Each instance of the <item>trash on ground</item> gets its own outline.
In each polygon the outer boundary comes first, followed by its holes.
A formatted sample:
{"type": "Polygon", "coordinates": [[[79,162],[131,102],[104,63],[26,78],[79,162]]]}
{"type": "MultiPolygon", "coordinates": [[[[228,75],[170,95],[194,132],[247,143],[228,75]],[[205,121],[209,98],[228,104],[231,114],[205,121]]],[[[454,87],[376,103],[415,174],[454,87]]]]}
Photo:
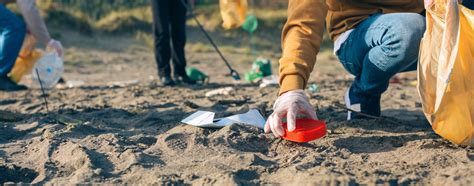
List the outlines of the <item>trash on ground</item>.
{"type": "Polygon", "coordinates": [[[210,97],[218,95],[230,95],[233,91],[234,93],[234,88],[232,87],[224,87],[226,88],[221,88],[210,91],[205,94],[206,97],[210,97]]]}
{"type": "Polygon", "coordinates": [[[198,68],[191,67],[186,69],[186,73],[189,78],[197,82],[199,82],[205,84],[209,82],[209,77],[203,72],[197,69],[198,68]]]}
{"type": "Polygon", "coordinates": [[[63,84],[57,84],[56,87],[58,89],[65,89],[79,87],[83,86],[85,83],[84,81],[80,80],[67,80],[69,81],[65,81],[67,82],[63,84]]]}
{"type": "Polygon", "coordinates": [[[55,116],[56,121],[66,126],[71,129],[77,127],[75,126],[83,125],[85,122],[81,120],[75,119],[67,116],[61,115],[60,116],[59,114],[55,116]]]}
{"type": "Polygon", "coordinates": [[[141,82],[138,80],[128,80],[124,81],[119,81],[111,82],[107,84],[110,87],[125,87],[133,85],[137,85],[141,82]]]}
{"type": "Polygon", "coordinates": [[[262,130],[265,124],[265,120],[258,110],[252,109],[247,112],[243,114],[239,114],[230,116],[229,117],[214,119],[215,114],[214,112],[204,111],[198,111],[189,116],[181,121],[186,124],[206,128],[221,128],[230,125],[239,123],[240,124],[245,124],[258,127],[262,130]]]}
{"type": "Polygon", "coordinates": [[[296,122],[296,128],[295,130],[291,132],[287,130],[287,124],[283,122],[283,126],[285,130],[285,134],[282,138],[290,141],[302,143],[307,142],[318,139],[325,136],[327,132],[326,124],[325,122],[320,120],[306,119],[297,119],[296,122]]]}
{"type": "Polygon", "coordinates": [[[308,86],[308,90],[312,93],[316,93],[319,92],[319,86],[317,84],[313,83],[312,84],[308,86]]]}
{"type": "Polygon", "coordinates": [[[271,76],[272,75],[271,62],[269,59],[263,58],[257,58],[257,60],[253,62],[252,69],[244,75],[246,80],[247,81],[251,83],[257,83],[262,80],[263,77],[271,76]]]}
{"type": "Polygon", "coordinates": [[[274,75],[270,75],[272,76],[263,77],[261,82],[259,86],[261,88],[272,86],[278,86],[279,84],[278,76],[274,75]]]}

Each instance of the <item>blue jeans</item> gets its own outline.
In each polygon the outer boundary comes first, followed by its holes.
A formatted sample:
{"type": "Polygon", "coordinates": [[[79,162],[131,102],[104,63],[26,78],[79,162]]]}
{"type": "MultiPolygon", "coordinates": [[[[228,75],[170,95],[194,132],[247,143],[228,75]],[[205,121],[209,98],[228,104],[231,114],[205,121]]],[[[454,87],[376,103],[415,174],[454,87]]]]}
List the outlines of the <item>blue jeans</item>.
{"type": "Polygon", "coordinates": [[[463,0],[462,3],[464,6],[472,10],[474,10],[474,1],[472,0],[463,0]]]}
{"type": "Polygon", "coordinates": [[[17,58],[23,42],[25,36],[26,30],[26,26],[24,22],[17,16],[9,10],[3,5],[0,4],[0,78],[6,77],[12,68],[17,58]]]}
{"type": "Polygon", "coordinates": [[[390,14],[376,14],[370,17],[359,24],[349,36],[337,52],[338,57],[345,69],[356,77],[351,87],[351,91],[359,97],[380,99],[381,94],[387,90],[390,78],[400,72],[416,70],[420,43],[425,29],[425,17],[419,14],[413,13],[392,13],[390,14]]]}

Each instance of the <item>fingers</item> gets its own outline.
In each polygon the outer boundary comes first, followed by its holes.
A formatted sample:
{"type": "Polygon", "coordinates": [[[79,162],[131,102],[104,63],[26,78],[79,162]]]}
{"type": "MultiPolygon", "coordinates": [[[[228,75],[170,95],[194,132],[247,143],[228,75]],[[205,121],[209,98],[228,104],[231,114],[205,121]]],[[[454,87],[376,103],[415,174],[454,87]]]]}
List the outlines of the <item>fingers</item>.
{"type": "Polygon", "coordinates": [[[58,51],[59,58],[60,56],[62,59],[63,55],[63,50],[61,47],[58,51]]]}
{"type": "Polygon", "coordinates": [[[58,40],[51,39],[47,45],[47,47],[48,47],[55,50],[58,56],[62,58],[63,56],[63,47],[61,43],[62,42],[56,41],[58,40]]]}
{"type": "Polygon", "coordinates": [[[271,115],[271,120],[270,127],[275,137],[280,137],[284,136],[285,133],[283,127],[282,128],[281,118],[278,113],[275,113],[271,115]]]}
{"type": "Polygon", "coordinates": [[[287,125],[288,131],[294,131],[296,128],[296,119],[298,111],[299,110],[297,104],[293,103],[289,108],[287,114],[287,125]]]}
{"type": "Polygon", "coordinates": [[[267,133],[271,132],[271,126],[270,128],[271,119],[271,115],[267,120],[264,127],[264,132],[267,133]]]}
{"type": "Polygon", "coordinates": [[[313,107],[304,93],[303,90],[293,90],[280,95],[275,102],[273,106],[274,112],[268,119],[264,128],[265,132],[268,133],[271,131],[276,137],[280,137],[285,135],[285,131],[282,125],[282,118],[286,117],[287,123],[288,131],[294,131],[296,128],[296,121],[298,113],[303,113],[308,117],[312,119],[318,119],[313,107]]]}
{"type": "Polygon", "coordinates": [[[63,56],[63,47],[62,45],[58,40],[55,45],[56,52],[58,53],[58,56],[62,58],[63,56]]]}
{"type": "Polygon", "coordinates": [[[310,118],[316,120],[318,120],[318,118],[314,109],[312,105],[308,103],[304,105],[302,111],[303,112],[310,118]]]}

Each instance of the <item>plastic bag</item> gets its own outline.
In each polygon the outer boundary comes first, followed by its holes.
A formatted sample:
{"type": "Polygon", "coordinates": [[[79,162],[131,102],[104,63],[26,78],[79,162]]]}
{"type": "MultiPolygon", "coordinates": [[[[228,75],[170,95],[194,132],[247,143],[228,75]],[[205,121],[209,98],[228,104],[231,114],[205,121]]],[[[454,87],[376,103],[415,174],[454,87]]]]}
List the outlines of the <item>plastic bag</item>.
{"type": "Polygon", "coordinates": [[[420,60],[418,68],[418,88],[423,104],[423,110],[434,131],[438,134],[454,143],[464,145],[474,145],[474,37],[474,11],[458,4],[457,0],[432,0],[427,6],[426,16],[427,22],[427,29],[421,42],[420,55],[420,60]]]}
{"type": "Polygon", "coordinates": [[[37,61],[32,70],[32,77],[34,84],[33,84],[36,88],[40,87],[39,81],[41,80],[41,83],[44,88],[48,89],[53,88],[62,76],[64,72],[64,68],[63,61],[58,55],[56,52],[47,52],[37,61]],[[38,79],[38,75],[39,73],[39,77],[38,79]]]}
{"type": "Polygon", "coordinates": [[[220,0],[219,2],[220,6],[220,10],[223,21],[223,22],[222,26],[226,29],[232,29],[240,27],[245,21],[246,17],[247,7],[247,0],[220,0]]]}
{"type": "Polygon", "coordinates": [[[19,83],[24,75],[28,74],[32,69],[37,60],[41,57],[41,52],[35,49],[36,41],[36,40],[33,36],[28,34],[25,38],[25,40],[20,51],[19,56],[16,60],[16,61],[12,69],[8,75],[11,80],[17,83],[19,83]]]}

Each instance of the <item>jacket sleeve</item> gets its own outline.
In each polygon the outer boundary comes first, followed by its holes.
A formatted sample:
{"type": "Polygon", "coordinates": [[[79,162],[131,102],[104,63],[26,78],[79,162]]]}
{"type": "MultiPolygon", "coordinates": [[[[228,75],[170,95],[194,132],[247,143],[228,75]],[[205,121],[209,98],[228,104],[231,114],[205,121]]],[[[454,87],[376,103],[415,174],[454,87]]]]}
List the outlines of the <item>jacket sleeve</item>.
{"type": "Polygon", "coordinates": [[[304,89],[316,61],[316,56],[319,51],[322,42],[324,29],[325,19],[328,9],[324,0],[289,0],[288,13],[288,18],[282,32],[282,56],[279,62],[279,70],[280,76],[279,80],[280,84],[280,95],[288,91],[298,89],[304,89]]]}
{"type": "Polygon", "coordinates": [[[42,19],[38,10],[36,6],[35,0],[17,0],[17,5],[20,11],[23,16],[26,23],[28,29],[39,42],[45,45],[51,40],[50,36],[46,26],[43,19],[42,19]]]}

